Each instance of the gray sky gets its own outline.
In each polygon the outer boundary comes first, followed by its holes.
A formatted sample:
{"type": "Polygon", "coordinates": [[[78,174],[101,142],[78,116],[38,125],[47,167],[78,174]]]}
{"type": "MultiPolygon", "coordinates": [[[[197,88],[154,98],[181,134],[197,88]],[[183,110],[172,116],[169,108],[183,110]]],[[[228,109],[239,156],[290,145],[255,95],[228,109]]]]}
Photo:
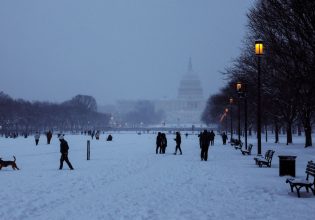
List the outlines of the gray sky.
{"type": "Polygon", "coordinates": [[[193,69],[200,76],[206,99],[211,94],[216,93],[224,84],[223,78],[220,73],[240,52],[241,41],[245,33],[246,13],[255,0],[93,0],[22,0],[18,1],[6,0],[0,0],[0,89],[14,98],[33,100],[60,102],[67,100],[78,94],[93,95],[99,104],[113,103],[118,99],[146,99],[173,98],[177,97],[177,89],[182,75],[186,72],[189,58],[192,57],[193,69]]]}

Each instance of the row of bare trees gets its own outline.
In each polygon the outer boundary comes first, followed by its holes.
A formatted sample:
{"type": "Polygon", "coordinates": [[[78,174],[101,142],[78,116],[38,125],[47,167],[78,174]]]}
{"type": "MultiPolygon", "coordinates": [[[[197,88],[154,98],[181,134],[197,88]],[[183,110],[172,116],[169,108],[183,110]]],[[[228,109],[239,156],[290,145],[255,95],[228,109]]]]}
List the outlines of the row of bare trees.
{"type": "Polygon", "coordinates": [[[305,133],[305,147],[312,146],[312,125],[314,121],[315,101],[315,1],[293,0],[258,0],[247,15],[248,19],[248,29],[241,55],[223,72],[227,80],[227,84],[219,93],[214,95],[209,98],[207,106],[201,119],[207,123],[216,122],[225,108],[229,106],[229,98],[234,96],[234,100],[240,101],[237,97],[234,86],[236,82],[241,82],[246,85],[246,91],[248,103],[248,117],[249,127],[256,128],[257,94],[257,58],[254,54],[254,41],[261,38],[264,42],[265,49],[261,64],[262,78],[262,109],[263,117],[262,122],[270,128],[273,128],[276,134],[276,143],[280,127],[285,127],[287,135],[287,144],[292,143],[292,126],[302,127],[305,133]]]}
{"type": "Polygon", "coordinates": [[[29,133],[36,131],[46,131],[50,130],[67,131],[80,131],[88,129],[105,129],[108,125],[110,117],[109,115],[97,112],[97,105],[95,100],[92,96],[78,95],[70,100],[60,104],[45,102],[31,102],[20,99],[15,100],[3,92],[0,92],[0,124],[1,128],[0,133],[18,132],[29,133]]]}

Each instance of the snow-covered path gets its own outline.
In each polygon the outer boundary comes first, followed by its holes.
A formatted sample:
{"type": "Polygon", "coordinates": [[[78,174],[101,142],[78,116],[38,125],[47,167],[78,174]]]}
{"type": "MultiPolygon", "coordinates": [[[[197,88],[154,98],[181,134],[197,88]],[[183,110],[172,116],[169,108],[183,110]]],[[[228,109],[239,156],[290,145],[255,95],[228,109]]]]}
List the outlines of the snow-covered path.
{"type": "Polygon", "coordinates": [[[207,162],[200,161],[197,136],[182,137],[182,145],[183,155],[172,155],[175,148],[174,135],[167,135],[169,144],[166,155],[155,155],[155,135],[151,134],[114,134],[114,142],[104,142],[105,134],[99,141],[91,140],[91,161],[86,161],[86,136],[76,135],[65,135],[70,147],[69,158],[76,170],[70,171],[65,163],[63,171],[58,171],[59,159],[59,141],[54,137],[51,145],[46,145],[42,135],[39,146],[35,147],[33,137],[13,139],[0,138],[0,154],[3,159],[11,159],[15,154],[20,171],[13,171],[9,168],[3,168],[0,172],[1,197],[0,202],[0,219],[131,219],[314,219],[315,196],[303,192],[301,199],[290,192],[289,187],[285,182],[286,177],[279,177],[278,155],[285,154],[298,155],[296,166],[297,177],[305,178],[304,174],[306,162],[311,159],[315,160],[315,148],[304,149],[300,143],[288,147],[283,145],[264,144],[263,153],[267,149],[275,149],[275,153],[272,168],[258,168],[254,163],[253,156],[244,156],[229,145],[223,146],[220,140],[216,140],[216,145],[209,148],[209,158],[207,162]]]}

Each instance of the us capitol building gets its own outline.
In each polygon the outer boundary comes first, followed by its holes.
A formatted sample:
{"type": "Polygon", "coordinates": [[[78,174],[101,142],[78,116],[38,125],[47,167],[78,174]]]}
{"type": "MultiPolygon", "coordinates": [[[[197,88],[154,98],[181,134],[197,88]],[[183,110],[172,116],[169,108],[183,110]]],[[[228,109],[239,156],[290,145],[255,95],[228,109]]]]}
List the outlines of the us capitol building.
{"type": "MultiPolygon", "coordinates": [[[[205,100],[203,95],[203,91],[200,80],[197,74],[193,71],[191,59],[189,61],[187,72],[183,75],[178,88],[177,99],[151,100],[150,101],[154,106],[156,111],[160,111],[164,112],[164,117],[161,122],[162,124],[167,125],[197,125],[195,126],[201,125],[201,116],[206,104],[206,100],[205,100]]],[[[108,106],[104,107],[103,112],[110,112],[116,119],[134,109],[137,104],[137,102],[142,100],[121,100],[116,102],[116,105],[110,107],[108,106]]]]}
{"type": "Polygon", "coordinates": [[[169,100],[162,100],[154,101],[156,110],[161,110],[165,112],[165,123],[170,124],[194,124],[196,125],[201,123],[201,115],[206,105],[206,101],[203,95],[203,91],[200,80],[197,74],[193,71],[191,59],[189,61],[187,72],[183,76],[181,80],[179,85],[177,99],[169,100]]]}

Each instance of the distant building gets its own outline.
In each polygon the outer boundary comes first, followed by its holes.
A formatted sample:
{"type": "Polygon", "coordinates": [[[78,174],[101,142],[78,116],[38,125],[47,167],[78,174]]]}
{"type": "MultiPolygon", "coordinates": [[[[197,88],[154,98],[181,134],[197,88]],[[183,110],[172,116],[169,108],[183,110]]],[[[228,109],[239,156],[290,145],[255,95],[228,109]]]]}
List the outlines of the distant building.
{"type": "Polygon", "coordinates": [[[179,85],[177,99],[167,100],[163,100],[155,101],[155,106],[157,110],[163,110],[166,116],[165,123],[170,124],[201,124],[201,115],[205,107],[206,103],[203,95],[203,91],[200,80],[197,74],[193,71],[191,58],[190,58],[187,72],[183,76],[181,80],[179,85]]]}
{"type": "MultiPolygon", "coordinates": [[[[183,75],[179,85],[178,90],[177,98],[172,99],[156,100],[151,100],[155,107],[155,111],[163,111],[165,116],[165,117],[161,123],[166,124],[181,125],[179,124],[194,125],[201,125],[201,116],[206,104],[206,100],[204,99],[202,85],[201,87],[201,82],[197,74],[193,71],[191,58],[189,61],[187,72],[183,75]]],[[[119,100],[116,104],[116,108],[111,107],[112,111],[111,113],[117,118],[121,118],[122,115],[134,110],[136,105],[139,100],[119,100]]]]}

